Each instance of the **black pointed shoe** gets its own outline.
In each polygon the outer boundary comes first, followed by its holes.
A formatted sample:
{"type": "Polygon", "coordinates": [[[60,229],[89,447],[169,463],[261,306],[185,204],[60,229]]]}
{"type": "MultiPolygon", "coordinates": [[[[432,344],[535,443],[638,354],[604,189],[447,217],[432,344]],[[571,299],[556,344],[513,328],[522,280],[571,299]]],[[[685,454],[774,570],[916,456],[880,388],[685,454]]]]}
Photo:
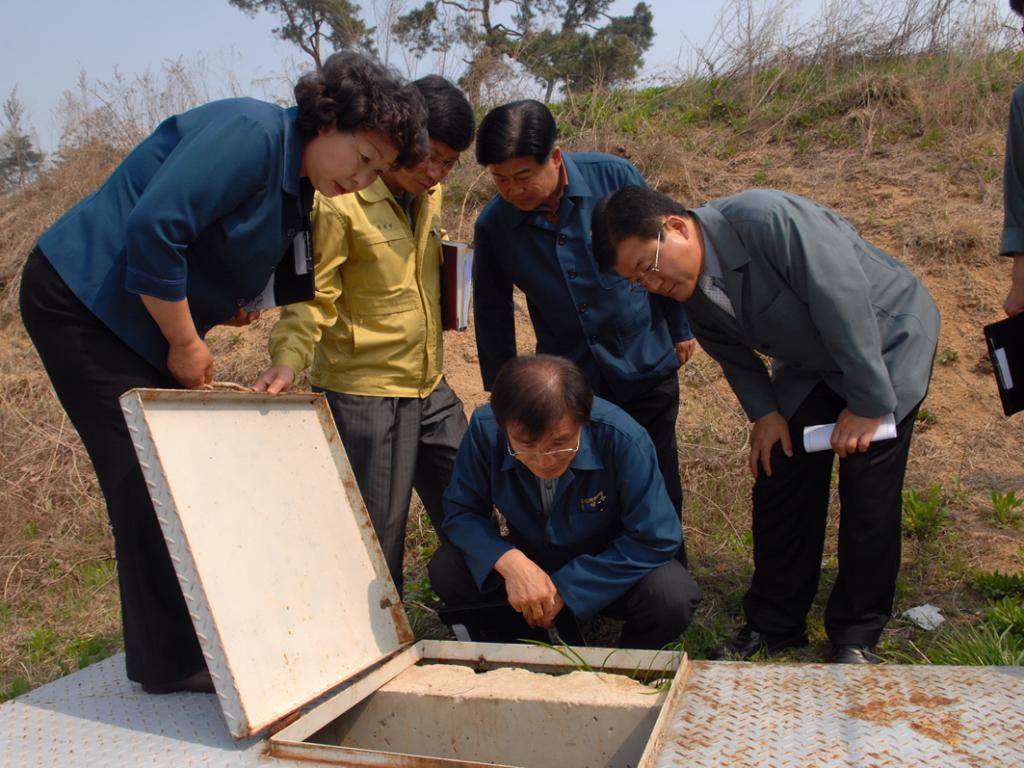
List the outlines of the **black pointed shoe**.
{"type": "Polygon", "coordinates": [[[143,689],[146,693],[159,695],[180,692],[214,693],[215,691],[211,675],[207,669],[203,669],[193,674],[176,681],[158,684],[143,684],[143,689]]]}
{"type": "Polygon", "coordinates": [[[874,654],[869,646],[853,644],[842,644],[834,646],[832,662],[839,664],[877,664],[881,662],[880,658],[874,654]]]}
{"type": "Polygon", "coordinates": [[[777,636],[765,634],[752,629],[749,625],[744,625],[734,638],[708,655],[710,660],[748,660],[760,651],[764,651],[769,654],[782,650],[803,647],[809,643],[806,633],[787,636],[777,636]]]}

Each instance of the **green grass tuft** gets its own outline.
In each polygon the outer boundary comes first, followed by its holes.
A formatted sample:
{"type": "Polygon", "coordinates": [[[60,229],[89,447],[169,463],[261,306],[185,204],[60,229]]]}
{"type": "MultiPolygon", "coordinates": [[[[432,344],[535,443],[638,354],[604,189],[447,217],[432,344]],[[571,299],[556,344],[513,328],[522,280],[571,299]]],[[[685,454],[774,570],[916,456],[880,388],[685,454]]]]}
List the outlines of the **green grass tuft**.
{"type": "Polygon", "coordinates": [[[16,677],[7,685],[3,688],[0,688],[0,702],[9,700],[28,692],[31,688],[29,683],[24,677],[16,677]]]}
{"type": "Polygon", "coordinates": [[[1024,499],[1017,497],[1014,491],[1003,493],[993,490],[989,493],[992,505],[987,518],[991,524],[1002,527],[1009,526],[1018,527],[1022,516],[1020,509],[1024,504],[1024,499]]]}
{"type": "Polygon", "coordinates": [[[1024,598],[1017,596],[1003,598],[990,603],[984,612],[986,621],[1000,632],[1007,630],[1024,638],[1024,598]]]}
{"type": "Polygon", "coordinates": [[[925,653],[932,664],[984,666],[1018,666],[1024,664],[1024,637],[1013,633],[1009,627],[1001,631],[991,624],[965,625],[950,629],[938,637],[933,646],[925,653]]]}
{"type": "Polygon", "coordinates": [[[903,491],[903,515],[902,524],[904,533],[908,536],[921,541],[925,541],[934,539],[947,522],[948,512],[942,497],[941,486],[937,483],[931,485],[926,496],[916,490],[911,489],[903,491]]]}
{"type": "Polygon", "coordinates": [[[974,586],[990,601],[997,601],[1007,597],[1024,597],[1024,574],[1005,574],[997,572],[979,574],[975,577],[974,586]]]}

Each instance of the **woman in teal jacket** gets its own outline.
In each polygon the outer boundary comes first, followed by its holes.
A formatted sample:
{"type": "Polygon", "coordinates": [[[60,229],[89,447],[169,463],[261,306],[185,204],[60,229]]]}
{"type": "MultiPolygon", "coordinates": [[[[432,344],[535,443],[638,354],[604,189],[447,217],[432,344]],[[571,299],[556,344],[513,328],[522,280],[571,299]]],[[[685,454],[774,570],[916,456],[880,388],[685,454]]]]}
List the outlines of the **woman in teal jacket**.
{"type": "Polygon", "coordinates": [[[152,693],[213,688],[116,399],[130,387],[201,387],[212,379],[213,359],[202,338],[214,324],[248,324],[257,314],[246,309],[305,232],[314,189],[331,196],[364,188],[392,166],[414,166],[426,152],[426,115],[420,95],[375,60],[349,51],[329,57],[321,73],[303,77],[294,89],[297,106],[288,109],[246,98],[217,101],[167,119],[128,156],[100,188],[71,209],[40,237],[24,268],[20,295],[22,316],[58,396],[90,454],[107,504],[117,556],[128,677],[152,693]]]}

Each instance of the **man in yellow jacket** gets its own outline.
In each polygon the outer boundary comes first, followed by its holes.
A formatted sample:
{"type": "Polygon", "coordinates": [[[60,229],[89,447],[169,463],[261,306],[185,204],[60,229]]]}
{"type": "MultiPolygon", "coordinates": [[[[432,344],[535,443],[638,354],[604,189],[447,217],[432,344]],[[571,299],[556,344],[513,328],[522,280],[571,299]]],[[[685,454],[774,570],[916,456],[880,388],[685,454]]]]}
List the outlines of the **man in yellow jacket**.
{"type": "Polygon", "coordinates": [[[313,390],[325,392],[394,581],[401,591],[404,541],[412,488],[416,489],[437,532],[441,532],[442,495],[450,479],[457,448],[468,427],[462,404],[442,377],[442,332],[440,292],[442,181],[474,139],[474,114],[464,94],[441,76],[429,76],[414,82],[427,103],[430,154],[413,169],[389,171],[363,191],[334,197],[316,196],[313,212],[313,232],[316,255],[316,295],[309,303],[286,306],[270,337],[271,366],[257,379],[256,390],[278,393],[290,387],[299,372],[309,367],[313,390]]]}

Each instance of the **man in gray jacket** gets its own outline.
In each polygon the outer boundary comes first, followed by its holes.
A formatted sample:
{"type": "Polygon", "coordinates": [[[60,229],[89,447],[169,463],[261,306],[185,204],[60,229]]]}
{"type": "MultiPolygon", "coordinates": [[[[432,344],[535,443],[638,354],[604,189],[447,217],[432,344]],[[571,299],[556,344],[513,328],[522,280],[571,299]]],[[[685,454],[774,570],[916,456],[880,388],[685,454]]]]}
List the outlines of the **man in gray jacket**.
{"type": "Polygon", "coordinates": [[[653,292],[684,301],[696,339],[719,364],[752,424],[749,465],[755,480],[753,491],[754,578],[744,600],[746,626],[713,657],[740,658],[807,644],[806,617],[818,585],[831,481],[832,452],[805,453],[800,442],[804,426],[836,422],[830,445],[839,459],[840,496],[839,573],[825,611],[825,625],[838,663],[870,663],[877,660],[871,652],[891,614],[900,559],[902,486],[915,417],[928,387],[939,330],[939,313],[927,290],[906,267],[859,236],[852,226],[832,210],[795,195],[771,190],[750,190],[689,210],[659,192],[626,186],[602,202],[593,216],[594,250],[601,264],[653,292]],[[896,439],[873,441],[877,427],[891,414],[896,422],[896,439]],[[771,372],[757,353],[771,358],[771,372]]]}

